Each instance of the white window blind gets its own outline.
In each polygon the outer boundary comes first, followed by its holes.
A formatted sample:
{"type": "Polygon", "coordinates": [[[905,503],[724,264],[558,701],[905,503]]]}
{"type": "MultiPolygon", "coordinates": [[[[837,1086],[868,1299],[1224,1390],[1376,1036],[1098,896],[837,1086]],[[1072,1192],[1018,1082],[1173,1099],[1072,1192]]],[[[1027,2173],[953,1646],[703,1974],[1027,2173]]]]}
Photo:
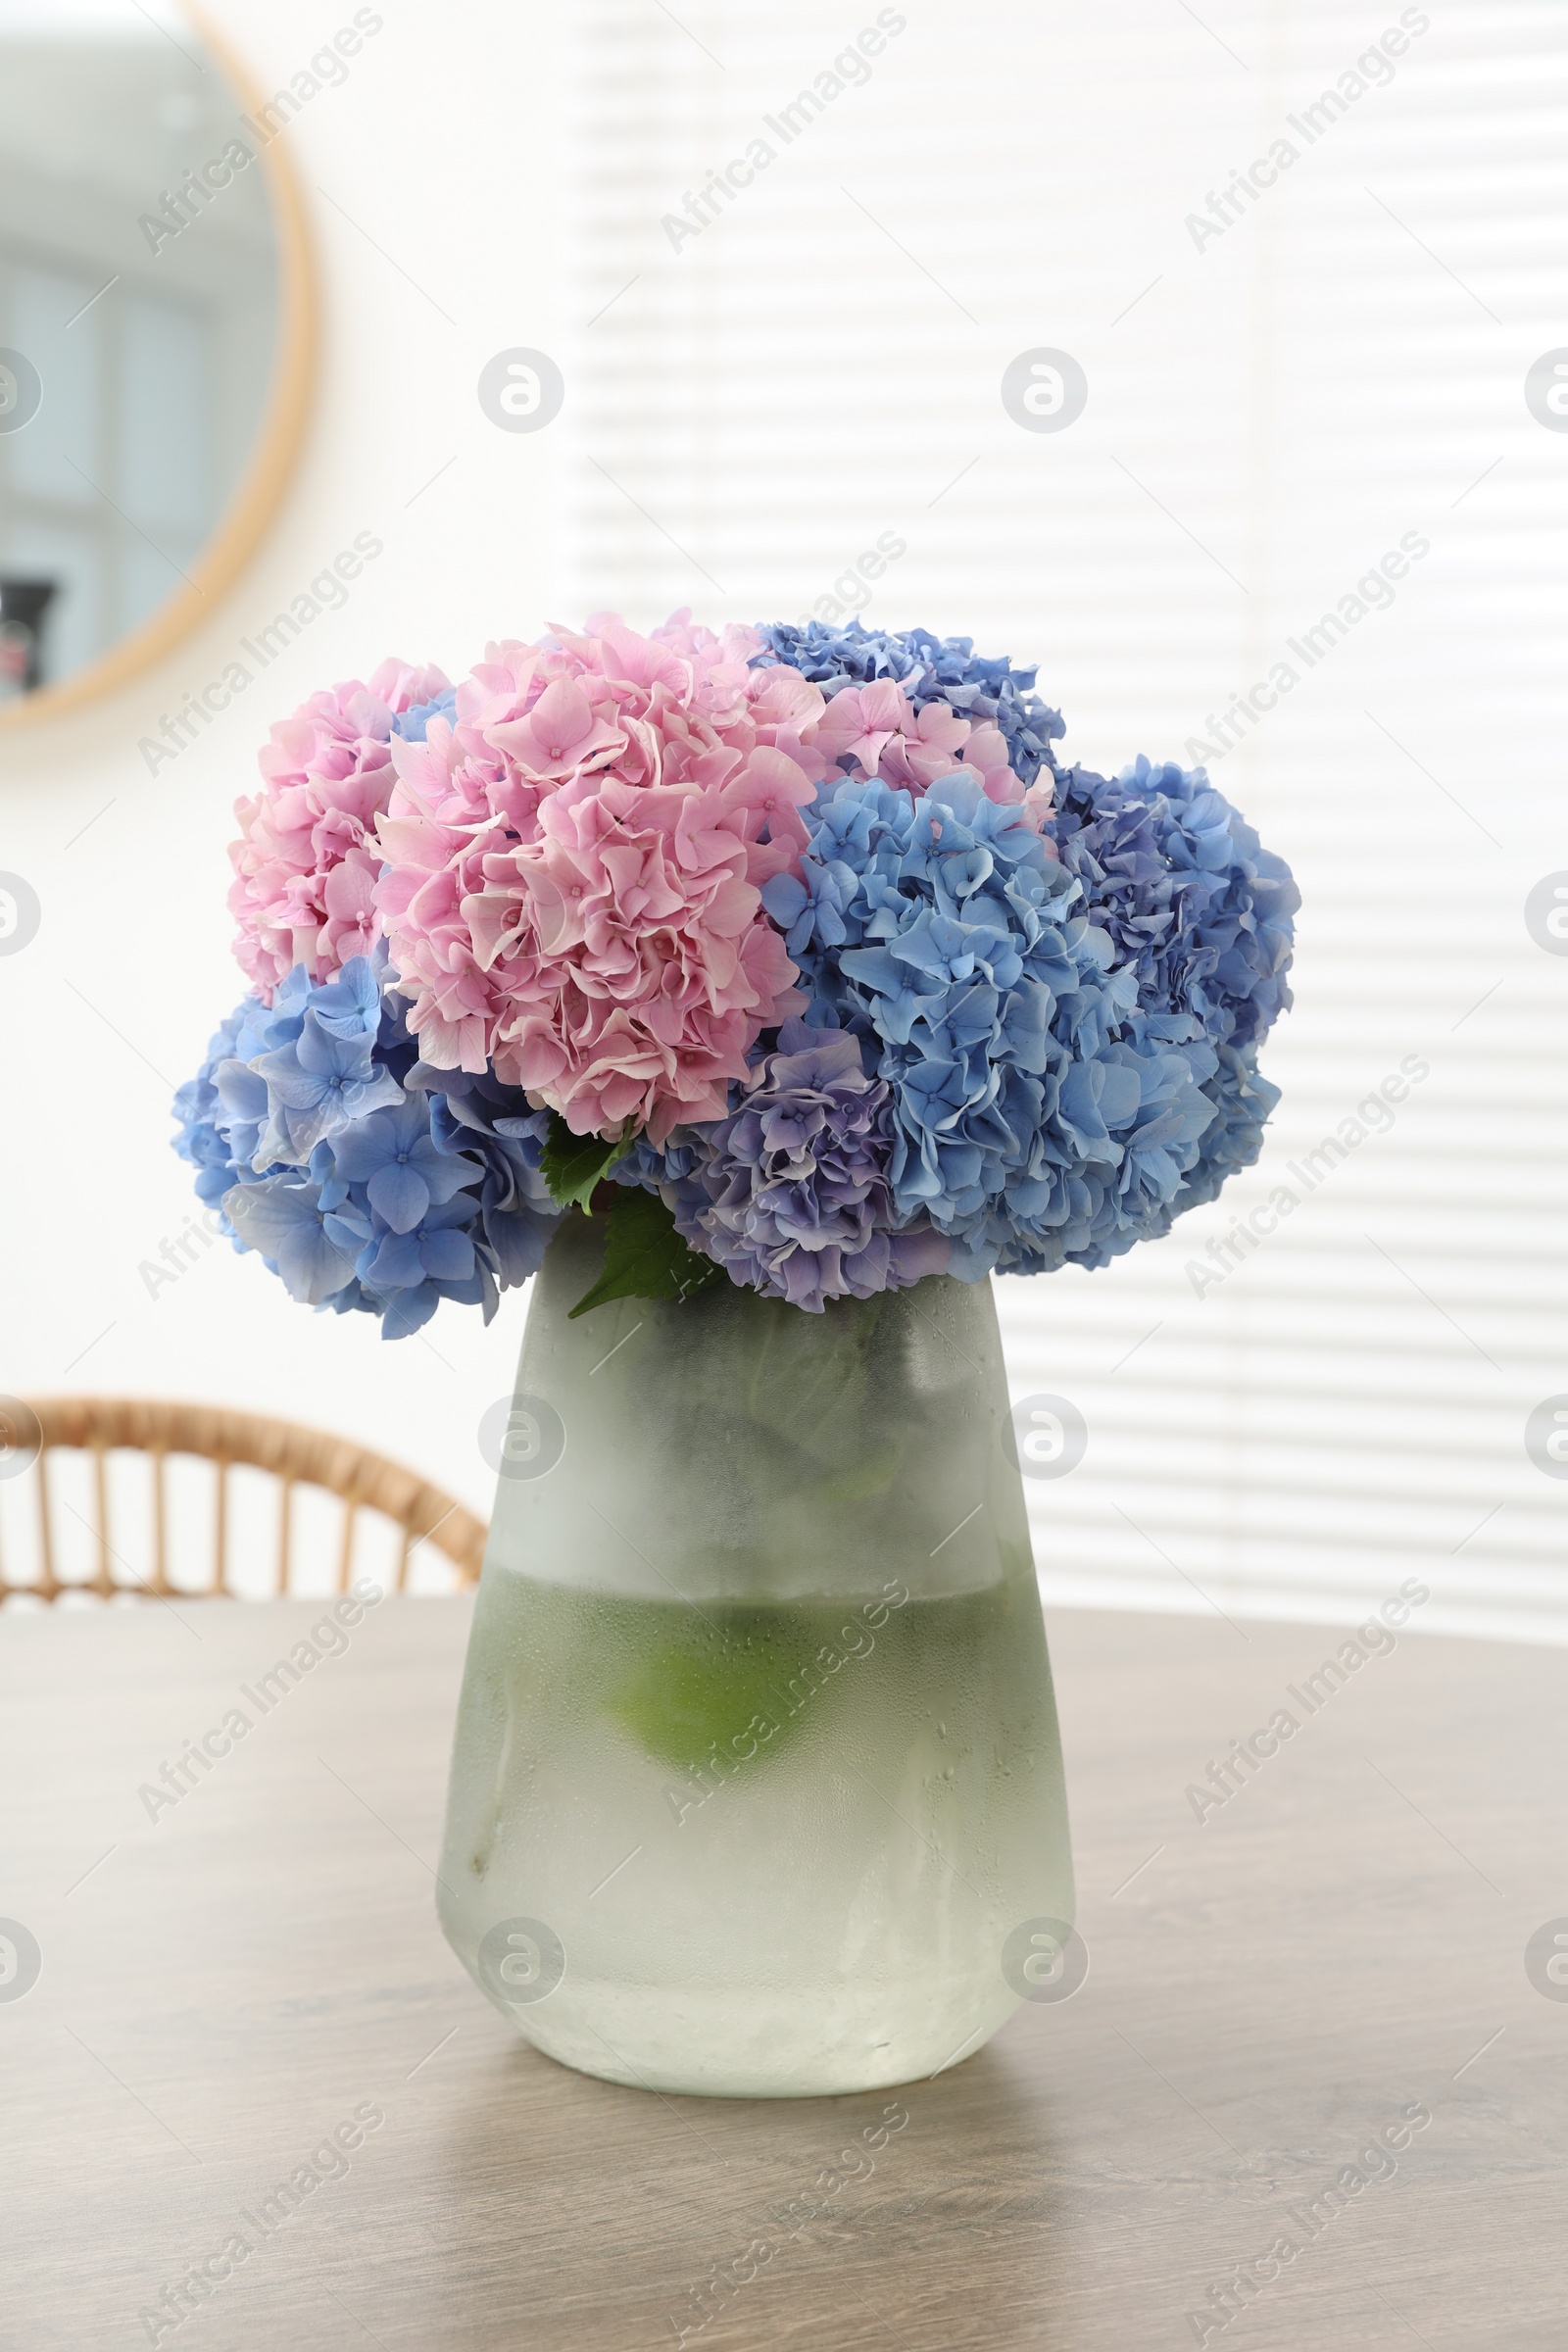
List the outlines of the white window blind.
{"type": "Polygon", "coordinates": [[[1526,1455],[1527,1417],[1568,1383],[1564,1216],[1566,959],[1544,953],[1525,927],[1526,895],[1568,860],[1561,760],[1567,440],[1526,407],[1526,370],[1568,336],[1563,241],[1568,152],[1568,21],[1552,0],[1461,0],[1431,11],[1300,0],[1189,10],[1164,0],[1096,10],[989,0],[962,12],[807,4],[768,15],[711,1],[578,0],[564,96],[571,302],[563,436],[568,615],[615,603],[642,624],[684,603],[707,618],[798,616],[828,599],[882,623],[956,629],[1041,664],[1041,688],[1068,718],[1064,755],[1108,769],[1140,752],[1199,760],[1296,869],[1302,891],[1296,996],[1262,1061],[1286,1093],[1260,1164],[1168,1238],[1094,1277],[1073,1272],[999,1285],[1014,1391],[1065,1396],[1087,1419],[1088,1454],[1069,1477],[1030,1487],[1043,1586],[1055,1600],[1342,1616],[1417,1575],[1432,1588],[1425,1624],[1568,1640],[1568,1489],[1526,1455]],[[1084,413],[1060,432],[1025,431],[1002,406],[1003,369],[1038,348],[1068,352],[1088,378],[1084,413]],[[1277,1230],[1216,1260],[1206,1247],[1273,1198],[1277,1230]],[[1355,1107],[1403,1072],[1403,1099],[1360,1114],[1355,1107]]]}

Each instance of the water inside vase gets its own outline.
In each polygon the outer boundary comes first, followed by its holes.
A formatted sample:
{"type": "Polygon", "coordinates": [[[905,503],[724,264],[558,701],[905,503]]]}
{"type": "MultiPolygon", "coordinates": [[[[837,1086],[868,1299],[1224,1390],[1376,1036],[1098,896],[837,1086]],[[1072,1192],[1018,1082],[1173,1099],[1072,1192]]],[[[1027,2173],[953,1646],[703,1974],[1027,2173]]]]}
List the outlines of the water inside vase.
{"type": "Polygon", "coordinates": [[[657,1599],[545,1582],[491,1565],[479,1598],[454,1765],[440,1902],[447,1935],[491,1997],[539,2047],[582,2070],[654,2088],[786,2094],[904,2082],[967,2055],[1017,2004],[1000,1964],[1007,1934],[1031,1916],[1070,1917],[1072,1901],[1056,1722],[1032,1564],[1020,1557],[1000,1582],[944,1595],[888,1577],[872,1598],[657,1599]],[[499,1979],[480,1951],[508,1920],[547,1931],[559,1942],[559,1981],[499,1979]]]}

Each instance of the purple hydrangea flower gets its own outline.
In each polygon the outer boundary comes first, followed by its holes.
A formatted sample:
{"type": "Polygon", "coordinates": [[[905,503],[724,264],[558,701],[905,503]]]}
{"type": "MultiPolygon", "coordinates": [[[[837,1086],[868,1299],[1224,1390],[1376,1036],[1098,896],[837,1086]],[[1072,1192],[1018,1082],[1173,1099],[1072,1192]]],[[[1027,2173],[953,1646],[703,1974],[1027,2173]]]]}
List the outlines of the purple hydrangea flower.
{"type": "Polygon", "coordinates": [[[762,1057],[730,1115],[709,1128],[680,1132],[683,1171],[663,1187],[683,1239],[727,1268],[731,1281],[818,1313],[830,1298],[903,1288],[947,1267],[949,1246],[924,1220],[896,1231],[889,1176],[892,1095],[886,1084],[865,1074],[859,1046],[847,1032],[813,1030],[797,1017],[782,1024],[777,1051],[762,1057]]]}
{"type": "Polygon", "coordinates": [[[1118,961],[1136,971],[1141,999],[1150,1010],[1192,1012],[1212,1044],[1256,1045],[1292,1000],[1287,980],[1299,894],[1285,860],[1262,849],[1258,837],[1201,771],[1140,759],[1111,780],[1078,767],[1059,775],[1048,827],[1065,865],[1082,886],[1084,910],[1111,936],[1118,961]]]}

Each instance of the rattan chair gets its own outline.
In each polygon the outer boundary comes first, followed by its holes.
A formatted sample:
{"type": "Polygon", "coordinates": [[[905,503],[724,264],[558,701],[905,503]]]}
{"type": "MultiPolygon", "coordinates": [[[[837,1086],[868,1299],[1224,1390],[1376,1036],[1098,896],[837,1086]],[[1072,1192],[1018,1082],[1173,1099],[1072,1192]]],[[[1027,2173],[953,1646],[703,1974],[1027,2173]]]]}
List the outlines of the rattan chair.
{"type": "Polygon", "coordinates": [[[472,1586],[478,1577],[488,1531],[467,1509],[407,1469],[345,1439],[294,1423],[238,1410],[155,1399],[78,1396],[11,1399],[5,1418],[10,1456],[36,1484],[37,1580],[13,1581],[0,1557],[0,1603],[23,1593],[44,1602],[66,1593],[191,1598],[240,1596],[231,1581],[230,1469],[242,1464],[270,1474],[276,1487],[275,1592],[288,1596],[296,1564],[292,1501],[296,1487],[314,1487],[341,1499],[343,1507],[335,1567],[335,1590],[346,1591],[352,1572],[359,1513],[377,1512],[403,1532],[395,1587],[407,1590],[411,1558],[425,1544],[446,1556],[458,1586],[472,1586]],[[166,1466],[171,1455],[197,1456],[214,1465],[210,1577],[197,1587],[171,1583],[166,1466]],[[97,1571],[89,1580],[58,1577],[58,1533],[50,1478],[51,1457],[69,1448],[90,1456],[91,1537],[97,1571]],[[126,1570],[112,1529],[108,1456],[122,1450],[151,1457],[151,1574],[143,1580],[126,1570]]]}

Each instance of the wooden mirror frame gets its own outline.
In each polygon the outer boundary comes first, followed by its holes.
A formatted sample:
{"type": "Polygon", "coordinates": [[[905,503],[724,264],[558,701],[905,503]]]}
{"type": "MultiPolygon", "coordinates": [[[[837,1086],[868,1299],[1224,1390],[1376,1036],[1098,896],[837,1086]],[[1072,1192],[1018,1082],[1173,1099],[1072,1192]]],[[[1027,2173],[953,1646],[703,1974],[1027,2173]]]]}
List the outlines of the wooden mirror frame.
{"type": "MultiPolygon", "coordinates": [[[[156,664],[212,613],[215,604],[241,572],[273,519],[298,459],[309,419],[318,358],[319,301],[305,208],[298,180],[279,141],[272,140],[260,153],[277,242],[278,338],[268,410],[243,471],[187,582],[170,595],[147,619],[74,675],[0,706],[0,730],[18,728],[73,710],[126,684],[156,664]]],[[[190,0],[179,2],[206,54],[220,69],[241,112],[255,120],[266,95],[225,38],[190,0]]]]}

